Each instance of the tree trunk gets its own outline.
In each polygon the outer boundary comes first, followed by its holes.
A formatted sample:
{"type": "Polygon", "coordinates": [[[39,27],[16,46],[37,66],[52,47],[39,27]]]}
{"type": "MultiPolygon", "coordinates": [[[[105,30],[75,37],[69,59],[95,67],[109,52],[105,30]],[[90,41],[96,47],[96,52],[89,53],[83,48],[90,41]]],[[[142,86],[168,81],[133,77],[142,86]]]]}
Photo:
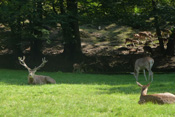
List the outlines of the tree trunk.
{"type": "Polygon", "coordinates": [[[16,56],[21,56],[22,55],[21,44],[21,38],[22,26],[20,20],[21,22],[20,16],[17,20],[17,23],[14,25],[12,25],[10,26],[11,30],[11,34],[10,47],[13,51],[13,54],[16,56]]]}
{"type": "Polygon", "coordinates": [[[171,56],[175,55],[175,29],[173,29],[172,34],[171,34],[169,39],[167,40],[169,40],[167,44],[166,55],[170,55],[171,56]]]}
{"type": "Polygon", "coordinates": [[[41,53],[42,44],[42,40],[36,39],[34,40],[33,40],[29,43],[31,43],[31,55],[32,57],[36,57],[41,56],[42,52],[41,53]]]}
{"type": "Polygon", "coordinates": [[[79,27],[77,15],[78,12],[77,7],[77,1],[75,0],[67,0],[67,14],[65,11],[63,3],[65,1],[61,0],[60,3],[60,7],[61,13],[62,15],[66,15],[66,18],[62,24],[61,24],[63,32],[64,44],[64,51],[63,53],[67,58],[74,59],[82,55],[81,44],[80,36],[79,31],[79,27]]]}
{"type": "Polygon", "coordinates": [[[152,4],[154,16],[155,20],[154,19],[155,23],[156,33],[158,37],[160,47],[162,52],[164,53],[165,49],[164,50],[164,45],[162,37],[161,32],[159,25],[159,23],[157,11],[157,0],[155,3],[155,0],[152,0],[152,4]]]}
{"type": "MultiPolygon", "coordinates": [[[[33,31],[34,35],[37,35],[37,38],[34,37],[34,38],[30,40],[31,48],[31,56],[34,57],[40,56],[42,54],[41,50],[42,46],[42,42],[44,41],[41,40],[42,34],[42,32],[34,28],[33,31]]],[[[36,13],[35,11],[36,16],[34,20],[33,18],[33,27],[37,27],[36,26],[40,28],[42,28],[42,22],[43,18],[42,17],[43,13],[42,2],[40,1],[38,1],[36,5],[36,13]]]]}

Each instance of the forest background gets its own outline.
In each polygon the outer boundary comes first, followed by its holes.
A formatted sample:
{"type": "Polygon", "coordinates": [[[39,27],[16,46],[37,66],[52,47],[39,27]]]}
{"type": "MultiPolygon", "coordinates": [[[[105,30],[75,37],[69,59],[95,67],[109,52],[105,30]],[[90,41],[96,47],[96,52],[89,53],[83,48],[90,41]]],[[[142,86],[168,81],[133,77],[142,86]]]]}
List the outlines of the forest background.
{"type": "Polygon", "coordinates": [[[83,72],[92,73],[117,73],[133,71],[133,66],[136,59],[145,56],[152,56],[155,60],[153,70],[158,72],[167,71],[173,71],[175,66],[175,32],[174,28],[175,22],[175,0],[94,0],[1,0],[0,3],[0,68],[22,69],[18,61],[18,56],[26,56],[26,62],[32,67],[36,66],[41,63],[41,58],[45,56],[48,62],[42,70],[51,71],[61,71],[70,72],[74,70],[73,65],[76,63],[80,65],[83,72]],[[141,43],[134,44],[131,42],[125,42],[126,39],[133,39],[133,35],[144,31],[149,31],[154,36],[150,39],[145,38],[141,43]],[[168,36],[162,33],[165,29],[170,31],[168,36]]]}

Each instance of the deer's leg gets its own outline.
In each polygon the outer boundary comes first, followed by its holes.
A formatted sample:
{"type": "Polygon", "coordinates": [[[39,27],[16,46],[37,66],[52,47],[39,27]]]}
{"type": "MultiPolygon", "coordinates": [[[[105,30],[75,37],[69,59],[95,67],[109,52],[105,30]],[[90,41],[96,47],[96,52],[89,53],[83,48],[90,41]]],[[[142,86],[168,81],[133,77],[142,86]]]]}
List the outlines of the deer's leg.
{"type": "Polygon", "coordinates": [[[150,69],[149,74],[149,81],[151,76],[151,83],[153,80],[153,73],[150,69]]]}
{"type": "Polygon", "coordinates": [[[144,104],[145,102],[145,100],[139,100],[138,104],[144,104]]]}
{"type": "Polygon", "coordinates": [[[136,70],[135,72],[135,76],[137,82],[138,81],[139,71],[140,70],[136,70]]]}
{"type": "Polygon", "coordinates": [[[146,82],[147,80],[146,73],[145,72],[145,68],[143,71],[146,82]]]}
{"type": "Polygon", "coordinates": [[[137,82],[138,80],[138,74],[137,72],[135,76],[136,80],[137,82]]]}
{"type": "Polygon", "coordinates": [[[152,73],[150,72],[152,72],[150,68],[148,67],[146,67],[146,68],[148,72],[148,79],[149,81],[152,73]]]}
{"type": "Polygon", "coordinates": [[[151,76],[152,81],[151,79],[151,83],[153,80],[153,71],[152,73],[151,69],[153,65],[154,64],[150,64],[150,68],[149,66],[147,69],[149,73],[149,81],[151,76]]]}
{"type": "Polygon", "coordinates": [[[151,76],[152,80],[153,80],[152,75],[152,71],[150,70],[148,70],[149,74],[149,81],[151,76]]]}

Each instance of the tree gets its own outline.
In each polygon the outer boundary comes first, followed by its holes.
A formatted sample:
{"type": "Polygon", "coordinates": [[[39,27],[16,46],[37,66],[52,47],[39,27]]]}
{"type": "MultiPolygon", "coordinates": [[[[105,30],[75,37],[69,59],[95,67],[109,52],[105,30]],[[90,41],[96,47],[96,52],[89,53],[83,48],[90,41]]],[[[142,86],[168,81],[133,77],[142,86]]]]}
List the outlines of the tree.
{"type": "Polygon", "coordinates": [[[80,36],[79,32],[78,15],[77,0],[68,0],[66,1],[67,5],[67,7],[64,6],[64,1],[62,0],[60,0],[60,8],[61,14],[63,18],[62,18],[63,20],[61,21],[61,25],[63,33],[63,38],[64,38],[63,42],[64,46],[64,50],[63,54],[67,57],[71,59],[76,58],[74,57],[78,57],[82,55],[81,44],[80,36]]]}
{"type": "Polygon", "coordinates": [[[0,22],[4,24],[5,26],[10,28],[10,33],[11,37],[6,41],[9,42],[9,46],[14,52],[17,56],[21,55],[23,50],[21,48],[24,43],[25,42],[29,42],[31,43],[27,46],[30,46],[31,50],[31,55],[34,56],[40,55],[41,53],[42,42],[48,38],[49,32],[48,30],[44,28],[44,18],[43,18],[45,14],[44,15],[43,4],[43,0],[29,0],[31,1],[25,0],[15,0],[11,1],[5,1],[1,2],[0,12],[1,18],[0,17],[0,22]]]}
{"type": "Polygon", "coordinates": [[[166,55],[171,55],[171,56],[175,55],[175,28],[172,29],[172,34],[170,36],[169,40],[167,44],[166,55]]]}
{"type": "Polygon", "coordinates": [[[157,6],[158,2],[154,0],[152,0],[152,4],[154,17],[154,22],[156,30],[156,34],[157,34],[160,46],[162,52],[164,52],[165,51],[164,46],[163,40],[162,37],[160,28],[159,23],[159,16],[157,12],[157,6]]]}

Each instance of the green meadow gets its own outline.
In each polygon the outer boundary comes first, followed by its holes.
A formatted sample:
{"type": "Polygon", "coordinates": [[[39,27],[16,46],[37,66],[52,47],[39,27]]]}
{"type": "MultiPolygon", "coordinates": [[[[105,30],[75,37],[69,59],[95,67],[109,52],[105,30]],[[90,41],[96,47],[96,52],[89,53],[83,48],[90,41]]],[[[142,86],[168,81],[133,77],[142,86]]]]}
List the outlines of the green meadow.
{"type": "MultiPolygon", "coordinates": [[[[137,86],[135,80],[133,76],[129,74],[103,75],[99,74],[83,74],[73,73],[51,72],[39,72],[36,74],[46,75],[50,76],[56,80],[57,84],[41,85],[28,85],[27,78],[28,72],[24,70],[14,70],[0,69],[0,117],[55,117],[115,117],[126,117],[166,117],[175,116],[175,104],[165,105],[160,105],[149,103],[143,105],[139,105],[138,103],[140,95],[140,87],[137,86]]],[[[154,80],[149,88],[148,93],[149,94],[166,92],[175,93],[175,73],[159,74],[154,73],[154,80]]],[[[140,74],[139,79],[140,84],[145,84],[149,83],[144,80],[143,74],[140,74]]]]}

